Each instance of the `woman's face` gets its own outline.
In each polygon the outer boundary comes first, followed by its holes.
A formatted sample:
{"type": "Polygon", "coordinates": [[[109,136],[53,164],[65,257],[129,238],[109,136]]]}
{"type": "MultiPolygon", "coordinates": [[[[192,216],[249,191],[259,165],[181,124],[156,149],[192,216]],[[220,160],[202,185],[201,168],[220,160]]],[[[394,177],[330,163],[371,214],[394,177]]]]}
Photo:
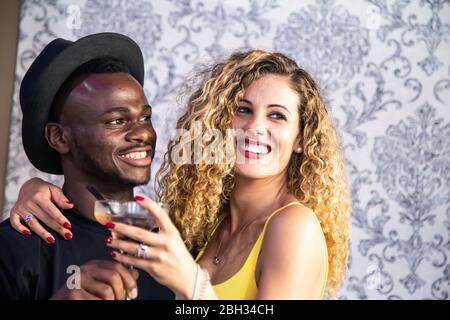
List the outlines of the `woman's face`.
{"type": "Polygon", "coordinates": [[[243,98],[240,102],[233,121],[233,127],[237,132],[237,145],[236,174],[247,177],[256,179],[274,176],[284,173],[287,168],[292,153],[299,147],[299,115],[298,111],[299,95],[289,86],[289,80],[286,76],[274,75],[266,75],[252,83],[247,89],[243,98]]]}

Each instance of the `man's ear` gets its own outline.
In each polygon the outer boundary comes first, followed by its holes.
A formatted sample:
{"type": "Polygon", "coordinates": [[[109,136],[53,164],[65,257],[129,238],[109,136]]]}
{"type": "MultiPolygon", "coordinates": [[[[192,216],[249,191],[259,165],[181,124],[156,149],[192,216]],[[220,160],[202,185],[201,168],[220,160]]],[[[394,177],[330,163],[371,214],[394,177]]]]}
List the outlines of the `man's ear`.
{"type": "Polygon", "coordinates": [[[54,149],[60,154],[66,154],[70,151],[70,147],[69,142],[67,129],[65,129],[60,123],[48,122],[45,127],[45,136],[49,145],[54,149]]]}

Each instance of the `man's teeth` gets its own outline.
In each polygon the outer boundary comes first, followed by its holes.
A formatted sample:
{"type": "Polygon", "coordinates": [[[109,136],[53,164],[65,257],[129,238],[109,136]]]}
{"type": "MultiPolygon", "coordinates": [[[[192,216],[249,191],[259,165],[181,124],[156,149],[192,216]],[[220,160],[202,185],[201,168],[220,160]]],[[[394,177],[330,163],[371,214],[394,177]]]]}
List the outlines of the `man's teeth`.
{"type": "Polygon", "coordinates": [[[120,156],[123,157],[133,159],[142,159],[146,157],[147,157],[147,152],[145,151],[141,152],[134,152],[123,155],[120,156]]]}
{"type": "Polygon", "coordinates": [[[267,154],[269,151],[267,147],[268,146],[258,145],[247,145],[246,143],[245,147],[245,151],[248,151],[253,153],[262,154],[267,154]]]}

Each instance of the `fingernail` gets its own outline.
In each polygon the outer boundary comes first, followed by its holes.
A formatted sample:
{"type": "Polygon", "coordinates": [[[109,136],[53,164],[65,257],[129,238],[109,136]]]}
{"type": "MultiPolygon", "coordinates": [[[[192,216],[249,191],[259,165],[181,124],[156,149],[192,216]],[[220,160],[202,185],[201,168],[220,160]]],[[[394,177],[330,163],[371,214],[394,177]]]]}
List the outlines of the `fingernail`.
{"type": "Polygon", "coordinates": [[[28,230],[24,230],[21,232],[25,235],[30,236],[31,234],[32,233],[28,230]]]}
{"type": "Polygon", "coordinates": [[[107,222],[105,225],[105,227],[109,229],[113,229],[115,228],[115,224],[112,222],[107,222]]]}
{"type": "Polygon", "coordinates": [[[145,198],[141,196],[135,196],[135,200],[137,201],[141,201],[145,200],[145,198]]]}
{"type": "Polygon", "coordinates": [[[71,233],[67,232],[66,234],[65,232],[65,238],[68,240],[72,239],[73,235],[71,233]]]}
{"type": "Polygon", "coordinates": [[[55,239],[52,237],[48,237],[47,240],[49,243],[49,244],[53,244],[52,245],[55,243],[55,239]]]}
{"type": "Polygon", "coordinates": [[[110,244],[112,241],[112,237],[106,237],[104,240],[104,241],[106,244],[110,244]]]}
{"type": "Polygon", "coordinates": [[[116,256],[116,253],[114,252],[110,252],[110,256],[113,258],[117,257],[116,256]]]}
{"type": "Polygon", "coordinates": [[[62,225],[67,229],[71,229],[71,224],[68,222],[66,222],[62,225]]]}
{"type": "Polygon", "coordinates": [[[129,297],[133,299],[136,299],[138,295],[138,293],[137,288],[135,288],[131,290],[129,294],[129,297]]]}
{"type": "Polygon", "coordinates": [[[73,205],[74,204],[70,201],[68,200],[65,202],[69,205],[73,205]]]}

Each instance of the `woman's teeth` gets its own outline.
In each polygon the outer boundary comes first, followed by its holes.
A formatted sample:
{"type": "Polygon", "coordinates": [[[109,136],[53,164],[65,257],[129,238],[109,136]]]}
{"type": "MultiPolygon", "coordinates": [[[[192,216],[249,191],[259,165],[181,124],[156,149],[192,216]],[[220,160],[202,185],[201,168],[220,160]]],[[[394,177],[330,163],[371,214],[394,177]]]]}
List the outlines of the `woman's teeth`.
{"type": "Polygon", "coordinates": [[[134,152],[123,155],[120,155],[120,157],[122,157],[132,159],[142,159],[147,157],[147,152],[145,151],[141,152],[134,152]]]}
{"type": "Polygon", "coordinates": [[[245,147],[245,151],[247,151],[258,154],[265,154],[269,153],[269,148],[268,150],[267,146],[261,145],[247,145],[246,143],[245,147]]]}

